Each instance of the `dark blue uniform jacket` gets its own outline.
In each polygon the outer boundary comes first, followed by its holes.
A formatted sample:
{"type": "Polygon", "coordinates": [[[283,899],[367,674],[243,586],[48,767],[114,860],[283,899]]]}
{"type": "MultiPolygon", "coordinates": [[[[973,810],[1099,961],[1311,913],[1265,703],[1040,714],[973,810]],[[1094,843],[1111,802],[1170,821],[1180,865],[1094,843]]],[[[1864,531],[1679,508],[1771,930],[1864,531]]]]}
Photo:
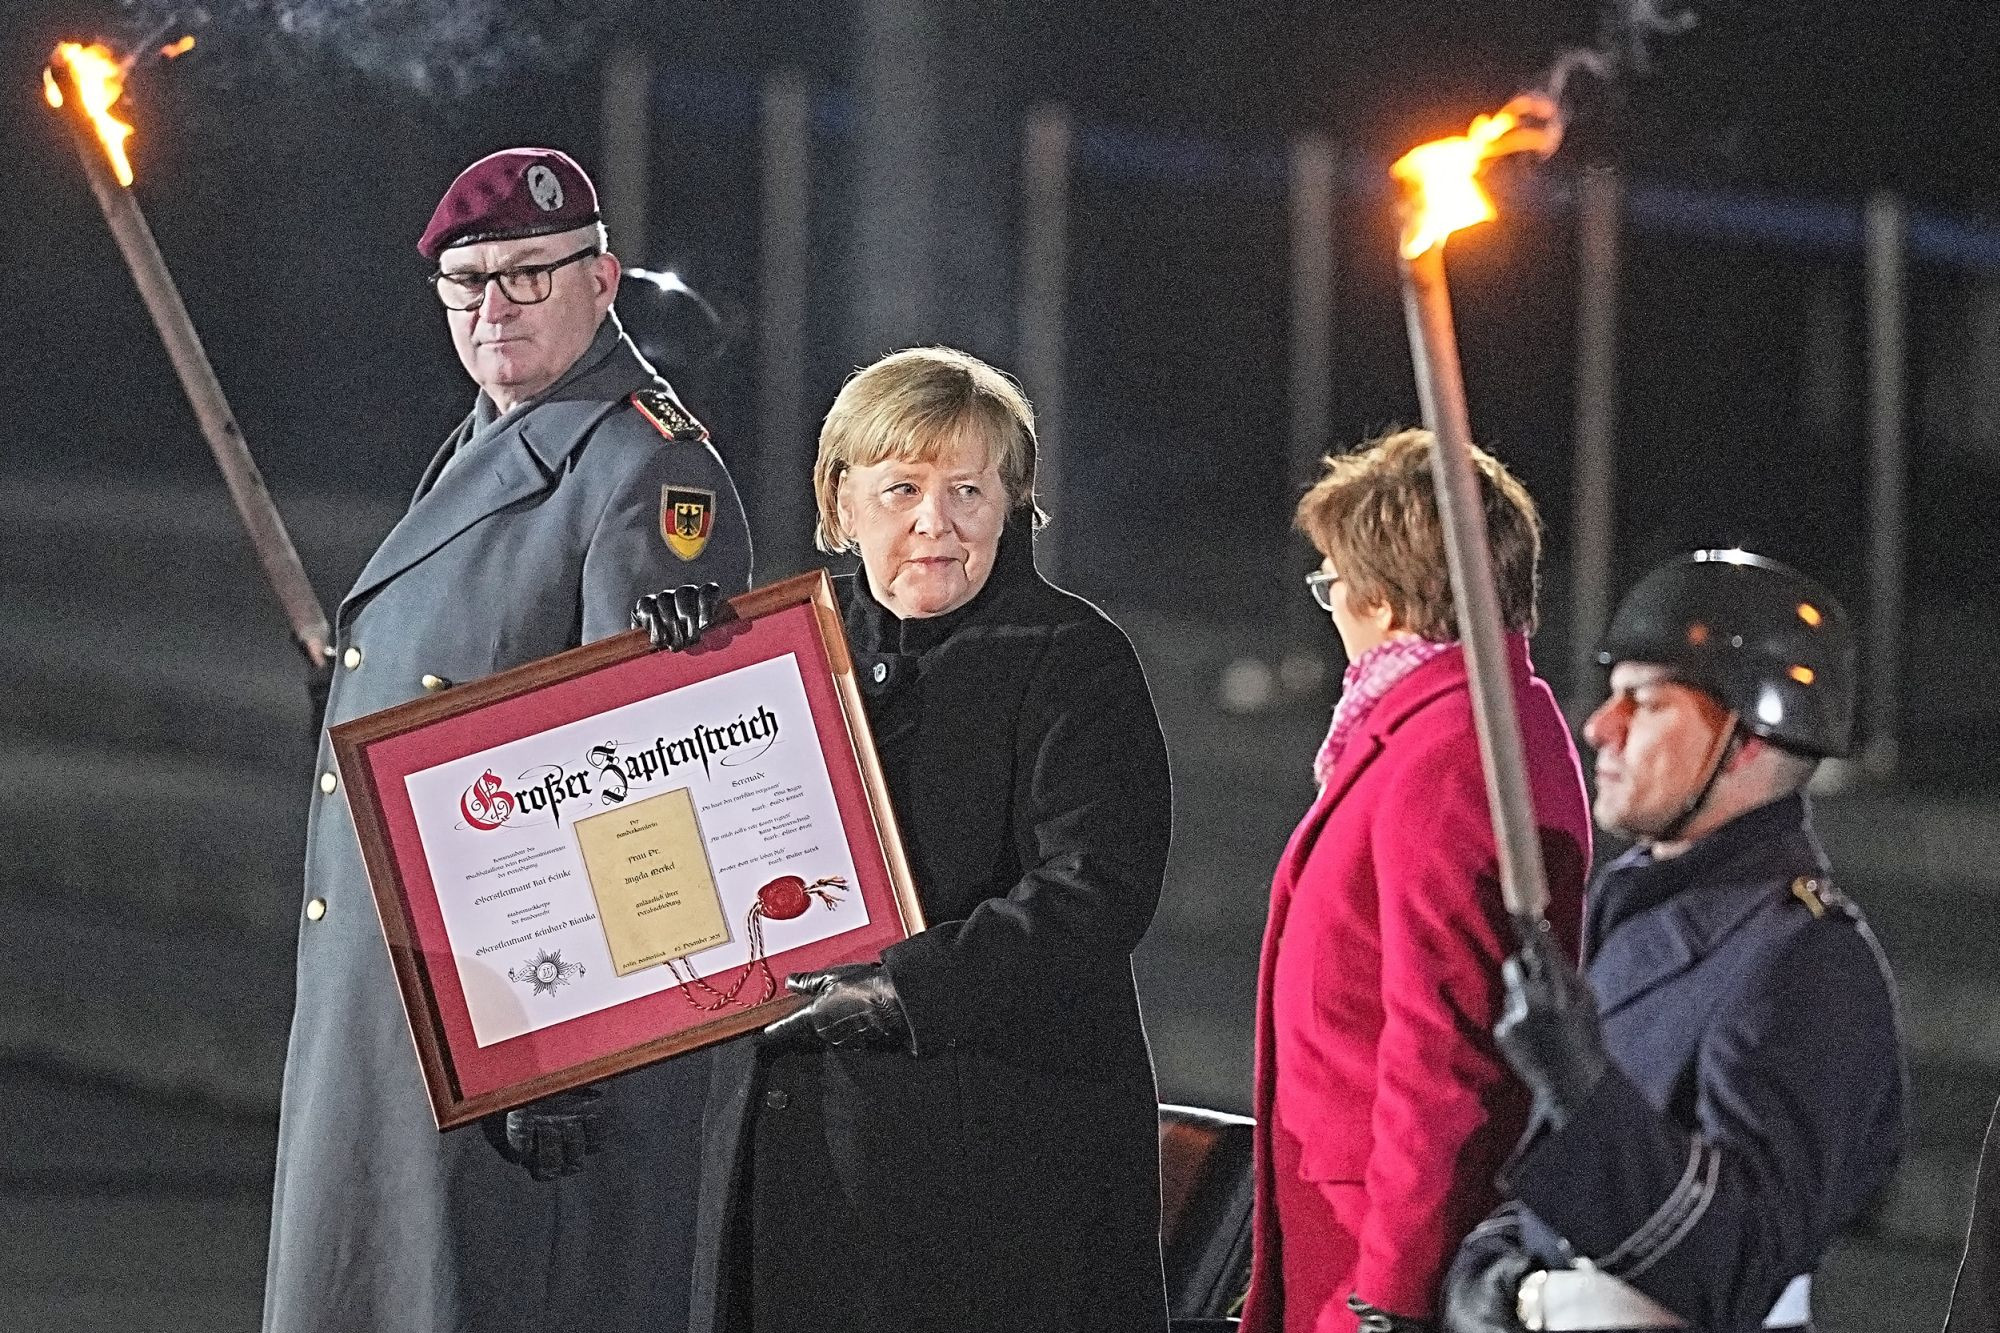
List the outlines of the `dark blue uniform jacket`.
{"type": "Polygon", "coordinates": [[[1586,1258],[1678,1313],[1691,1327],[1722,1333],[1756,1329],[1791,1278],[1815,1270],[1830,1242],[1886,1184],[1906,1138],[1906,1083],[1892,982],[1878,943],[1856,907],[1834,891],[1801,794],[1746,812],[1672,860],[1657,862],[1639,848],[1606,867],[1587,901],[1583,952],[1614,1067],[1559,1132],[1531,1133],[1505,1182],[1528,1211],[1523,1238],[1549,1268],[1586,1258]]]}

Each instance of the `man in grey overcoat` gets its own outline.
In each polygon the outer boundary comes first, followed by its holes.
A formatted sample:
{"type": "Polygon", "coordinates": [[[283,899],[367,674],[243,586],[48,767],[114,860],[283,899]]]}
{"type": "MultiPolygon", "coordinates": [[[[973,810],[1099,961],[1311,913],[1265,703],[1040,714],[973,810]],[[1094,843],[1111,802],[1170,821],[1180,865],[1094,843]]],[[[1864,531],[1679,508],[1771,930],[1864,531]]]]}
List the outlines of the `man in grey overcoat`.
{"type": "MultiPolygon", "coordinates": [[[[321,735],[300,907],[296,1006],[284,1085],[264,1317],[265,1333],[619,1333],[684,1327],[706,1057],[689,1055],[444,1134],[436,1130],[329,743],[321,735]]],[[[636,594],[663,586],[714,581],[730,594],[749,586],[752,559],[743,510],[729,475],[703,429],[628,342],[612,309],[621,269],[607,248],[591,181],[565,154],[518,148],[481,159],[454,181],[420,241],[460,359],[480,390],[473,410],[433,458],[409,507],[338,607],[328,726],[624,630],[636,594]]]]}

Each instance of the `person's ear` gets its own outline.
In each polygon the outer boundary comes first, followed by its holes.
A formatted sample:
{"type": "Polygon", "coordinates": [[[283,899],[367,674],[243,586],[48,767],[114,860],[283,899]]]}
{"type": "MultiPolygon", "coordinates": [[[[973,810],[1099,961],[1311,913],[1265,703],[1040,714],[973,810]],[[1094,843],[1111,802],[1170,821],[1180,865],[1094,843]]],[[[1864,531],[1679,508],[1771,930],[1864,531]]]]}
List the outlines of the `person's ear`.
{"type": "MultiPolygon", "coordinates": [[[[1722,771],[1729,773],[1742,772],[1757,764],[1762,757],[1773,750],[1771,743],[1747,731],[1736,728],[1722,763],[1722,771]]],[[[1730,715],[1729,724],[1735,728],[1735,717],[1730,715]]]]}
{"type": "Polygon", "coordinates": [[[588,262],[594,285],[593,295],[601,313],[614,303],[622,278],[622,265],[614,254],[607,252],[588,262]]]}

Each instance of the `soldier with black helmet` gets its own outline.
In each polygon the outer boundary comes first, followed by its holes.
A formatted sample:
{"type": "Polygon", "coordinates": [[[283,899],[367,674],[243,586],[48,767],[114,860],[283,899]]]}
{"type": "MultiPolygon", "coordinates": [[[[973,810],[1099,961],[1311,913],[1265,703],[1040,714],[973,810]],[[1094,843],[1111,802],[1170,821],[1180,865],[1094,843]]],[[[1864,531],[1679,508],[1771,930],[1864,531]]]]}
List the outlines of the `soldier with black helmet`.
{"type": "Polygon", "coordinates": [[[1880,949],[1856,907],[1836,890],[1810,822],[1804,789],[1820,759],[1850,750],[1856,653],[1846,614],[1821,586],[1775,561],[1732,550],[1695,552],[1652,571],[1621,603],[1598,657],[1610,670],[1610,697],[1585,724],[1585,740],[1597,750],[1595,819],[1637,845],[1599,874],[1587,900],[1581,978],[1552,945],[1530,944],[1507,963],[1499,1046],[1534,1094],[1535,1117],[1501,1182],[1512,1199],[1466,1239],[1448,1279],[1445,1327],[1453,1333],[1678,1328],[1709,1330],[1810,1329],[1810,1283],[1828,1245],[1890,1178],[1907,1136],[1905,1079],[1892,982],[1880,949]]]}

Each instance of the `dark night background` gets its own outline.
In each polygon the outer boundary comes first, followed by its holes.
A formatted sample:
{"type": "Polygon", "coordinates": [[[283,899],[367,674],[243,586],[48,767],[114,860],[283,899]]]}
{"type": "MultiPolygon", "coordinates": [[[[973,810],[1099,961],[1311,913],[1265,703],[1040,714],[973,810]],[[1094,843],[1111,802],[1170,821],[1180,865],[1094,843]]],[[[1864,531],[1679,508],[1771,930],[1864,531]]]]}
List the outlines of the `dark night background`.
{"type": "MultiPolygon", "coordinates": [[[[1060,532],[1065,582],[1113,609],[1141,643],[1175,754],[1179,828],[1168,900],[1139,960],[1165,1096],[1240,1109],[1247,1096],[1248,1008],[1267,874],[1308,793],[1305,774],[1340,665],[1333,635],[1299,610],[1304,551],[1284,530],[1298,479],[1289,452],[1286,143],[1317,130],[1338,146],[1330,447],[1416,417],[1383,182],[1390,159],[1532,84],[1559,50],[1600,40],[1600,5],[1059,3],[881,0],[792,3],[214,0],[195,6],[5,0],[0,35],[1,430],[9,479],[0,494],[0,896],[14,993],[0,1008],[0,1100],[16,1109],[0,1166],[0,1326],[17,1329],[254,1327],[309,757],[299,676],[178,384],[39,83],[57,39],[196,32],[193,54],[136,72],[127,98],[139,197],[324,601],[333,605],[470,399],[413,242],[455,171],[496,147],[548,142],[599,168],[606,55],[637,48],[653,61],[648,243],[624,261],[680,272],[721,314],[712,354],[681,308],[662,364],[712,430],[755,515],[769,460],[795,459],[802,491],[816,420],[849,370],[900,344],[941,340],[1013,364],[1022,118],[1051,101],[1073,115],[1060,532]],[[759,438],[759,84],[787,70],[806,76],[814,102],[805,430],[759,438]],[[884,14],[927,23],[929,61],[910,74],[932,106],[935,234],[907,254],[927,303],[914,326],[870,317],[862,237],[900,202],[865,172],[884,14]],[[1263,690],[1274,663],[1301,653],[1328,673],[1263,690]]],[[[1935,1327],[1955,1252],[1980,1125],[2000,1082],[2000,984],[1987,925],[2000,888],[2000,705],[1987,682],[2000,639],[1992,494],[2000,455],[2000,11],[1990,3],[1695,0],[1693,30],[1661,38],[1612,90],[1580,86],[1569,143],[1546,170],[1498,173],[1503,219],[1452,242],[1452,274],[1475,426],[1538,495],[1549,527],[1540,663],[1573,703],[1599,687],[1568,670],[1577,173],[1614,166],[1629,185],[1620,308],[1616,589],[1671,552],[1737,542],[1803,566],[1868,617],[1862,207],[1887,190],[1912,210],[1907,320],[1909,518],[1900,767],[1827,796],[1821,817],[1840,872],[1889,945],[1908,1007],[1921,1130],[1903,1181],[1828,1271],[1828,1328],[1935,1327]]],[[[760,578],[799,567],[802,534],[764,534],[760,578]]]]}

